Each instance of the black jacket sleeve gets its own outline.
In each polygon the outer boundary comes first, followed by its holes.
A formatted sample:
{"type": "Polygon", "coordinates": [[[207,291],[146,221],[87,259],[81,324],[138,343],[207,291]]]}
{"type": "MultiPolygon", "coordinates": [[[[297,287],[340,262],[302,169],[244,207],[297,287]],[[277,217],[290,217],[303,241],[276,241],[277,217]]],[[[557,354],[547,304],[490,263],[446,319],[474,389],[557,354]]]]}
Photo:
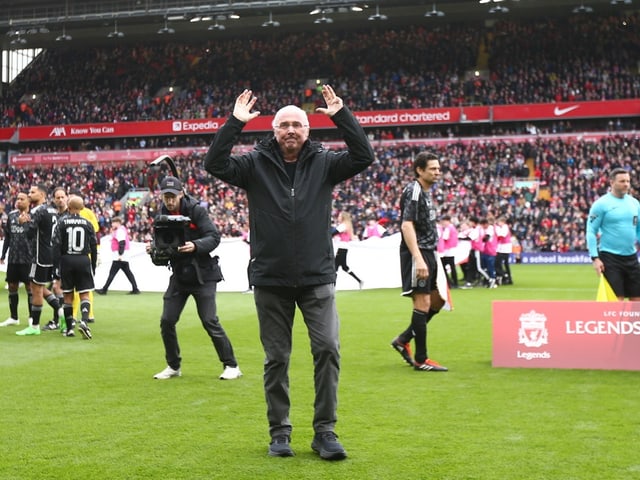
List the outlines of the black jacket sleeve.
{"type": "Polygon", "coordinates": [[[210,218],[206,210],[202,206],[197,206],[193,208],[191,215],[192,224],[194,224],[199,232],[199,238],[192,240],[196,247],[196,251],[200,255],[206,253],[207,255],[215,249],[220,244],[221,236],[218,230],[210,218]]]}
{"type": "MultiPolygon", "coordinates": [[[[231,151],[244,127],[245,123],[237,119],[232,115],[217,132],[204,160],[204,166],[206,171],[218,178],[233,185],[238,186],[242,188],[246,188],[246,181],[243,177],[243,172],[247,170],[242,167],[242,162],[231,162],[231,151]]],[[[243,156],[235,156],[234,159],[239,160],[243,156]]]]}
{"type": "Polygon", "coordinates": [[[347,107],[343,107],[330,118],[340,131],[347,146],[346,150],[336,153],[339,161],[334,163],[331,174],[333,183],[336,184],[347,179],[352,177],[365,169],[372,164],[375,158],[375,154],[366,134],[354,115],[347,107]]]}

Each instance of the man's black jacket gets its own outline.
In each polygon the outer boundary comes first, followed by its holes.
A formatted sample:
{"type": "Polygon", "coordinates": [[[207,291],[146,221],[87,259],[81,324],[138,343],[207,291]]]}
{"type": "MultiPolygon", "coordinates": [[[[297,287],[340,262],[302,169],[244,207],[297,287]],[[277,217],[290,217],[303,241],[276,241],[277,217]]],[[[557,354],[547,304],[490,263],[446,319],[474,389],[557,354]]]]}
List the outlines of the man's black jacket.
{"type": "MultiPolygon", "coordinates": [[[[170,256],[170,263],[173,273],[180,282],[186,285],[195,285],[213,281],[217,282],[223,279],[218,263],[218,256],[211,257],[210,253],[220,244],[220,233],[211,220],[206,210],[193,198],[186,195],[180,200],[180,210],[179,214],[190,218],[191,222],[185,229],[185,242],[190,241],[196,245],[196,251],[192,253],[175,253],[170,256]]],[[[165,215],[171,214],[163,204],[160,214],[165,215]]]]}
{"type": "Polygon", "coordinates": [[[251,261],[251,284],[258,286],[305,286],[335,283],[336,277],[331,232],[332,191],[335,185],[357,174],[369,166],[374,160],[374,152],[365,133],[351,112],[345,106],[331,118],[341,132],[348,149],[341,151],[329,151],[319,143],[307,140],[299,156],[293,184],[285,170],[279,146],[273,137],[264,140],[252,151],[239,155],[230,155],[237,138],[245,124],[232,115],[217,133],[205,159],[205,169],[217,178],[246,190],[249,202],[251,261]]]}

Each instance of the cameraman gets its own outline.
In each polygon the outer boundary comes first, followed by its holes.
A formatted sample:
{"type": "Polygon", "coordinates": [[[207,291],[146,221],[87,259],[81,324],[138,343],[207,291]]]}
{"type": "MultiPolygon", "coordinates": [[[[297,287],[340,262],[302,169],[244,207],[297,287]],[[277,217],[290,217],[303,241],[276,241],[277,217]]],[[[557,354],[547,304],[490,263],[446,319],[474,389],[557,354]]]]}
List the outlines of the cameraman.
{"type": "MultiPolygon", "coordinates": [[[[216,307],[216,283],[223,279],[218,263],[218,257],[211,257],[210,253],[220,244],[220,235],[204,208],[194,199],[184,195],[181,182],[177,178],[169,176],[162,179],[161,188],[163,205],[160,210],[160,215],[179,216],[188,217],[189,223],[171,222],[176,224],[176,238],[184,237],[184,242],[180,241],[180,245],[158,252],[158,238],[154,239],[154,247],[148,246],[147,250],[155,264],[161,264],[154,255],[168,256],[168,262],[172,271],[168,287],[163,297],[163,310],[161,320],[161,333],[165,349],[165,356],[168,366],[162,371],[154,375],[154,379],[167,379],[180,376],[181,357],[176,330],[176,325],[190,294],[194,297],[201,322],[211,339],[220,360],[225,368],[219,378],[225,380],[238,379],[242,374],[235,358],[232,346],[217,316],[216,307]]],[[[156,229],[160,218],[156,217],[156,229]]]]}

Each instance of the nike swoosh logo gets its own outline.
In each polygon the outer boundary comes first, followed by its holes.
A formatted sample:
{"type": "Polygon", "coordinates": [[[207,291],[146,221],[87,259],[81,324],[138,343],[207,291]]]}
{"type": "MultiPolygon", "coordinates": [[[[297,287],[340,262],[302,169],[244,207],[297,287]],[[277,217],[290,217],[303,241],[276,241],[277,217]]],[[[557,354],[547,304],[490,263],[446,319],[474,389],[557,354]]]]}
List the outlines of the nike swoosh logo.
{"type": "Polygon", "coordinates": [[[566,114],[580,107],[578,106],[572,106],[570,107],[563,108],[555,107],[554,110],[554,115],[557,116],[561,116],[566,114]]]}

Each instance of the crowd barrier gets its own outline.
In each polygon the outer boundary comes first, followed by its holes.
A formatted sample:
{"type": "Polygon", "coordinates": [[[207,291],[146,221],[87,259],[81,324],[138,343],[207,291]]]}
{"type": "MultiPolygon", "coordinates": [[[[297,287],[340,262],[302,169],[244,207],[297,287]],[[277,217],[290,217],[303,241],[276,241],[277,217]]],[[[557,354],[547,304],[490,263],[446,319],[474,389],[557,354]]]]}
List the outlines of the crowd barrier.
{"type": "MultiPolygon", "coordinates": [[[[400,288],[400,272],[398,251],[400,239],[400,233],[382,238],[372,238],[362,241],[351,242],[347,259],[349,267],[363,280],[365,289],[384,288],[400,288]]],[[[247,268],[249,260],[249,245],[239,238],[223,238],[220,244],[213,254],[219,256],[224,279],[218,286],[218,291],[233,292],[248,290],[247,268]]],[[[170,272],[167,267],[156,266],[151,262],[144,243],[131,242],[130,266],[142,290],[162,292],[166,289],[170,272]]],[[[591,264],[588,252],[554,253],[550,252],[524,252],[519,260],[523,264],[591,264]]],[[[96,288],[102,287],[107,277],[111,263],[110,246],[110,236],[104,236],[101,242],[100,263],[96,271],[96,288]]],[[[336,286],[338,290],[354,290],[360,288],[357,281],[343,271],[339,269],[336,286]]],[[[121,271],[109,288],[113,290],[130,290],[130,285],[121,271]]],[[[456,256],[457,262],[465,256],[462,250],[467,242],[460,242],[461,254],[456,256]]],[[[0,271],[6,271],[6,265],[0,265],[0,271]]],[[[512,255],[511,262],[516,263],[516,257],[512,255]]]]}
{"type": "MultiPolygon", "coordinates": [[[[348,265],[364,282],[363,288],[371,289],[378,288],[400,288],[400,274],[398,250],[400,238],[399,233],[385,238],[373,238],[359,242],[352,242],[347,257],[348,265]]],[[[218,256],[224,279],[218,286],[218,292],[240,292],[248,289],[247,268],[249,260],[249,245],[240,238],[223,238],[220,244],[212,254],[218,256]]],[[[130,266],[142,291],[161,292],[166,290],[171,272],[167,267],[154,265],[146,251],[146,244],[139,242],[131,242],[129,256],[130,266]]],[[[106,280],[111,264],[110,235],[102,237],[99,257],[100,261],[95,274],[96,288],[101,288],[106,280]]],[[[339,269],[336,285],[337,290],[356,290],[360,288],[358,281],[339,269]]],[[[123,272],[119,272],[108,290],[121,291],[130,291],[131,287],[123,272]]],[[[6,271],[6,263],[0,266],[0,271],[6,271]]]]}

